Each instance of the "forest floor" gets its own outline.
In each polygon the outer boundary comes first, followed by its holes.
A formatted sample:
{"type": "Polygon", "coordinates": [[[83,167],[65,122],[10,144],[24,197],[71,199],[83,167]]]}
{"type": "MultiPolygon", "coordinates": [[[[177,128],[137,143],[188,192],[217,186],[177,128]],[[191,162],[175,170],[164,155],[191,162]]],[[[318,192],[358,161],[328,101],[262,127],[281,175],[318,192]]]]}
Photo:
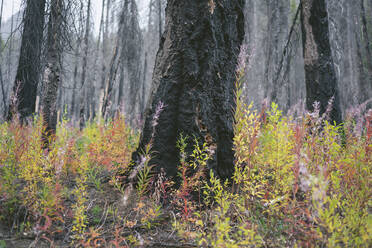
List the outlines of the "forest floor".
{"type": "Polygon", "coordinates": [[[228,247],[370,247],[372,240],[372,111],[355,111],[348,114],[344,125],[330,125],[326,115],[320,115],[317,111],[296,116],[284,116],[275,104],[256,113],[251,106],[237,105],[234,144],[235,158],[235,172],[230,181],[223,182],[206,168],[212,153],[206,144],[193,144],[192,138],[180,137],[178,144],[181,160],[179,166],[178,189],[163,173],[157,174],[149,163],[152,154],[150,148],[141,155],[141,163],[137,166],[131,165],[131,154],[136,148],[139,136],[136,131],[127,126],[123,117],[119,116],[108,122],[97,121],[89,124],[81,131],[75,128],[65,119],[60,124],[48,150],[44,149],[42,120],[37,116],[28,126],[22,126],[16,121],[0,124],[0,248],[13,247],[228,247]],[[187,144],[193,145],[194,151],[187,155],[187,144]],[[135,183],[131,183],[129,175],[135,175],[135,183]]]}

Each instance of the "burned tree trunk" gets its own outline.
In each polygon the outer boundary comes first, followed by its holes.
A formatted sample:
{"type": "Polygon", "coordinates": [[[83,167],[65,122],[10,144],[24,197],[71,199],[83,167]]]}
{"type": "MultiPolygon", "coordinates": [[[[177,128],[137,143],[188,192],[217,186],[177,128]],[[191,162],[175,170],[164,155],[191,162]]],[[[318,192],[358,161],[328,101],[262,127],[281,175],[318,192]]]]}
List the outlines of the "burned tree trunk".
{"type": "Polygon", "coordinates": [[[141,70],[141,59],[142,45],[143,41],[138,19],[138,12],[136,2],[132,0],[130,2],[130,6],[128,10],[130,17],[128,21],[127,30],[127,36],[125,41],[123,42],[124,44],[126,55],[126,64],[128,69],[129,83],[129,106],[131,125],[136,118],[136,106],[138,102],[138,97],[140,92],[141,70]]]}
{"type": "Polygon", "coordinates": [[[313,105],[316,101],[320,103],[320,113],[325,113],[329,102],[334,96],[332,109],[330,113],[330,119],[332,122],[341,123],[341,114],[339,92],[335,72],[331,51],[329,35],[328,13],[325,0],[303,0],[301,8],[301,18],[303,41],[303,51],[305,67],[306,91],[306,101],[307,109],[313,110],[313,105]]]}
{"type": "MultiPolygon", "coordinates": [[[[157,56],[153,79],[153,89],[146,113],[146,118],[138,151],[132,155],[135,161],[139,159],[139,154],[151,140],[154,154],[151,163],[164,168],[168,176],[176,176],[179,159],[179,150],[175,147],[180,135],[197,138],[201,144],[207,142],[213,157],[208,166],[224,178],[231,176],[233,169],[233,122],[235,73],[240,46],[244,37],[244,19],[243,12],[244,0],[215,1],[209,0],[191,0],[185,1],[169,0],[166,12],[166,26],[157,56]],[[157,106],[161,101],[165,106],[157,121],[158,125],[154,126],[153,120],[157,106]]],[[[192,141],[187,149],[192,149],[192,141]]]]}
{"type": "Polygon", "coordinates": [[[48,27],[47,48],[47,60],[45,69],[44,74],[44,88],[42,104],[42,108],[43,116],[47,134],[55,134],[56,130],[57,120],[57,99],[58,89],[60,85],[61,64],[61,60],[62,48],[61,42],[62,22],[63,0],[52,0],[51,5],[48,27]]]}
{"type": "Polygon", "coordinates": [[[12,98],[8,114],[8,118],[10,120],[14,111],[18,112],[23,120],[33,114],[35,110],[38,83],[40,78],[40,59],[43,37],[45,6],[45,0],[27,0],[23,23],[23,30],[20,55],[18,67],[12,94],[12,98]],[[13,100],[17,97],[17,101],[13,100]]]}
{"type": "Polygon", "coordinates": [[[85,85],[86,79],[86,74],[88,63],[89,44],[90,28],[91,1],[92,0],[88,0],[87,7],[87,14],[85,27],[84,46],[84,52],[82,68],[80,96],[79,99],[79,121],[81,130],[84,127],[86,119],[85,116],[85,108],[87,105],[87,86],[85,85]]]}
{"type": "MultiPolygon", "coordinates": [[[[98,112],[99,118],[100,118],[104,116],[103,112],[102,114],[102,109],[104,108],[105,86],[107,73],[107,69],[106,58],[108,50],[108,34],[109,30],[108,29],[109,25],[110,11],[110,6],[111,0],[107,0],[106,5],[106,19],[105,24],[102,31],[103,35],[102,40],[102,66],[101,71],[102,69],[101,76],[101,80],[99,102],[99,114],[98,112]]],[[[105,2],[104,4],[104,0],[102,6],[102,11],[105,11],[104,10],[105,2]]],[[[104,17],[104,13],[102,12],[102,17],[101,21],[102,21],[104,17]]]]}
{"type": "MultiPolygon", "coordinates": [[[[109,111],[110,100],[112,96],[113,87],[120,61],[122,63],[123,63],[123,58],[125,50],[123,47],[125,47],[125,40],[123,37],[125,36],[123,32],[126,31],[128,14],[128,10],[129,0],[126,0],[123,5],[123,8],[121,12],[119,26],[118,35],[110,63],[108,74],[106,80],[104,84],[104,89],[102,101],[102,106],[100,112],[102,113],[102,117],[106,118],[109,111]],[[120,57],[119,55],[120,52],[120,57]]],[[[122,73],[120,80],[120,87],[123,88],[122,84],[124,83],[124,79],[123,74],[124,70],[124,66],[125,65],[121,64],[122,73]]],[[[120,92],[119,94],[119,100],[120,98],[120,92]]]]}
{"type": "Polygon", "coordinates": [[[73,81],[72,96],[70,112],[72,119],[74,119],[76,111],[76,92],[78,88],[78,76],[80,60],[80,53],[84,27],[83,20],[83,15],[84,7],[83,3],[80,3],[79,18],[78,31],[76,39],[75,50],[75,56],[74,54],[75,60],[73,76],[73,81]]]}

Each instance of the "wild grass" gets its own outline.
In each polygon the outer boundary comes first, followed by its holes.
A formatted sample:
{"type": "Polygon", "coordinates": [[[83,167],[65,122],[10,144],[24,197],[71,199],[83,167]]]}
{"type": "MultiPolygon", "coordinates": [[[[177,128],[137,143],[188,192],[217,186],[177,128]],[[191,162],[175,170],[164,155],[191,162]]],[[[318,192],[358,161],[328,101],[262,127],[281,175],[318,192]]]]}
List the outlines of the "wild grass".
{"type": "Polygon", "coordinates": [[[81,131],[71,126],[66,119],[61,122],[48,150],[44,149],[42,119],[36,116],[30,125],[22,125],[16,120],[0,124],[0,223],[9,230],[8,236],[1,237],[6,242],[14,237],[32,239],[35,244],[51,246],[80,247],[265,247],[370,247],[372,243],[372,184],[372,110],[364,114],[355,110],[348,115],[344,124],[336,126],[329,122],[326,115],[320,115],[318,110],[296,116],[285,116],[274,103],[258,112],[240,101],[241,92],[238,91],[234,142],[235,160],[233,177],[227,181],[221,181],[208,167],[211,150],[207,144],[202,145],[185,134],[181,134],[177,146],[180,152],[179,177],[180,186],[176,188],[163,172],[155,174],[149,162],[151,143],[143,156],[143,164],[137,176],[137,184],[128,199],[123,199],[126,193],[122,175],[128,175],[133,167],[131,163],[131,154],[137,146],[139,134],[126,125],[124,117],[119,115],[108,123],[96,122],[89,124],[81,131]],[[189,155],[185,150],[186,144],[194,144],[194,151],[189,155]]]}

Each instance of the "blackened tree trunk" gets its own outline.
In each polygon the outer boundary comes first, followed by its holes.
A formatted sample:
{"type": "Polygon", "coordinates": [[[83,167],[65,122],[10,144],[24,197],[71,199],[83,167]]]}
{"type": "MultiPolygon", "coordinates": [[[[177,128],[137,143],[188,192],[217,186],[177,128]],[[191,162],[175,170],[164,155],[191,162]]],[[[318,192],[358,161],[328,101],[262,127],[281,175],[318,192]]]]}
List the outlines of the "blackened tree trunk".
{"type": "Polygon", "coordinates": [[[81,90],[79,99],[79,116],[80,128],[82,128],[85,124],[86,119],[85,116],[85,108],[87,105],[87,88],[85,84],[86,78],[86,74],[88,62],[89,44],[90,28],[91,28],[90,24],[91,0],[88,0],[87,7],[87,13],[85,30],[84,43],[84,52],[82,68],[81,83],[81,90]]]}
{"type": "Polygon", "coordinates": [[[138,150],[133,155],[134,160],[139,160],[139,154],[151,140],[154,154],[151,163],[164,168],[168,176],[176,176],[179,159],[179,152],[175,144],[181,135],[190,137],[188,150],[192,149],[193,137],[197,138],[200,143],[207,143],[214,157],[207,166],[223,178],[231,177],[233,170],[233,112],[235,108],[234,97],[235,73],[239,51],[244,37],[244,18],[243,14],[244,0],[226,0],[222,1],[200,0],[181,1],[177,0],[169,0],[166,11],[166,25],[157,56],[153,79],[153,85],[152,94],[149,102],[143,131],[138,150]],[[161,101],[165,106],[158,119],[154,135],[153,132],[154,124],[153,120],[157,106],[161,101]]]}
{"type": "MultiPolygon", "coordinates": [[[[129,83],[129,107],[131,124],[135,124],[133,122],[136,118],[136,106],[138,103],[138,97],[140,92],[141,78],[141,59],[142,45],[143,41],[138,19],[138,12],[137,8],[136,1],[132,0],[130,2],[130,6],[128,10],[130,16],[128,21],[127,30],[127,36],[123,42],[125,47],[126,59],[126,64],[128,69],[129,83]]],[[[159,0],[159,2],[160,6],[162,5],[159,0]]],[[[161,11],[161,6],[159,10],[161,11]]]]}
{"type": "Polygon", "coordinates": [[[55,134],[56,130],[57,120],[57,98],[58,90],[60,85],[61,63],[62,46],[61,41],[63,19],[62,15],[63,9],[63,0],[52,0],[51,4],[48,27],[47,42],[47,48],[46,65],[44,73],[44,88],[42,104],[42,109],[43,117],[46,129],[46,132],[48,135],[55,134]]]}
{"type": "MultiPolygon", "coordinates": [[[[111,0],[107,0],[106,5],[106,19],[104,27],[102,31],[103,31],[102,46],[102,66],[100,91],[99,102],[99,117],[104,117],[104,114],[102,113],[103,107],[104,109],[105,94],[107,70],[106,58],[108,50],[108,33],[110,13],[110,6],[111,0]]],[[[105,3],[103,1],[102,11],[103,11],[105,3]]],[[[103,12],[102,14],[102,19],[103,17],[103,12]]]]}
{"type": "Polygon", "coordinates": [[[332,122],[341,123],[342,116],[341,115],[339,92],[335,72],[332,56],[329,35],[328,13],[325,0],[303,0],[301,8],[301,18],[303,41],[303,51],[305,67],[306,91],[306,104],[308,110],[313,110],[313,105],[316,101],[320,103],[320,113],[324,113],[326,110],[329,102],[334,96],[332,109],[330,113],[330,119],[332,122]]]}
{"type": "Polygon", "coordinates": [[[109,69],[105,84],[105,87],[103,97],[103,102],[101,111],[103,119],[107,119],[109,117],[108,114],[110,111],[111,104],[110,100],[111,100],[114,83],[119,65],[119,56],[120,44],[119,39],[118,39],[114,48],[114,50],[109,67],[109,69]]]}
{"type": "Polygon", "coordinates": [[[84,7],[83,3],[80,2],[79,19],[78,26],[78,30],[76,42],[75,47],[75,62],[73,76],[73,82],[72,95],[71,106],[70,110],[71,116],[74,119],[76,111],[76,92],[78,88],[78,75],[80,60],[80,55],[82,39],[84,31],[83,16],[84,7]]]}
{"type": "MultiPolygon", "coordinates": [[[[126,40],[124,38],[126,34],[122,33],[126,31],[127,24],[129,0],[124,0],[123,8],[121,12],[118,33],[118,35],[111,60],[108,73],[107,78],[104,84],[104,89],[101,109],[102,117],[106,118],[109,117],[108,114],[110,105],[110,101],[112,94],[114,83],[119,65],[120,62],[123,63],[123,59],[125,48],[124,50],[126,40]],[[120,57],[119,55],[120,52],[120,57]]],[[[123,88],[124,79],[123,74],[124,70],[123,64],[121,65],[122,72],[120,80],[120,87],[123,88]]],[[[119,94],[119,100],[120,98],[120,92],[119,94]]]]}
{"type": "Polygon", "coordinates": [[[45,4],[46,0],[27,0],[23,23],[23,30],[21,46],[20,57],[16,76],[11,99],[8,118],[10,120],[14,111],[19,113],[22,120],[30,116],[34,113],[37,93],[37,88],[40,77],[40,58],[43,39],[45,4]],[[17,101],[13,101],[16,97],[17,101]]]}

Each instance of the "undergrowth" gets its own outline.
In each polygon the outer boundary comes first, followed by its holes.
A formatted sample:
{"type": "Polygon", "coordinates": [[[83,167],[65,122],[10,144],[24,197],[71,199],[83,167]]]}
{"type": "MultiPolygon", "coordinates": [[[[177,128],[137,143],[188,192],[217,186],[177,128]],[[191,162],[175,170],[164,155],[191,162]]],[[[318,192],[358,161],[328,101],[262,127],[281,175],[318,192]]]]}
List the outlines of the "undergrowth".
{"type": "Polygon", "coordinates": [[[230,180],[222,181],[207,166],[214,150],[182,133],[177,144],[180,154],[178,187],[161,172],[155,175],[154,165],[150,164],[151,143],[143,154],[137,177],[137,182],[131,194],[127,196],[125,185],[121,185],[123,175],[127,175],[133,167],[131,163],[131,154],[137,146],[138,134],[126,125],[124,117],[119,116],[107,123],[99,122],[90,123],[81,131],[72,127],[67,120],[63,120],[58,127],[56,136],[51,139],[49,149],[44,149],[42,119],[36,116],[30,125],[21,125],[17,119],[0,124],[0,224],[8,227],[10,237],[2,237],[6,242],[14,236],[31,238],[35,244],[44,244],[48,246],[83,247],[162,247],[166,246],[193,247],[370,247],[372,243],[372,192],[371,188],[372,148],[372,110],[363,115],[359,111],[350,112],[343,125],[334,125],[327,120],[327,114],[320,115],[316,105],[314,112],[295,116],[285,116],[275,104],[258,111],[240,101],[242,92],[238,91],[234,141],[235,161],[235,172],[230,180]],[[195,149],[188,155],[185,148],[191,143],[195,149]]]}

